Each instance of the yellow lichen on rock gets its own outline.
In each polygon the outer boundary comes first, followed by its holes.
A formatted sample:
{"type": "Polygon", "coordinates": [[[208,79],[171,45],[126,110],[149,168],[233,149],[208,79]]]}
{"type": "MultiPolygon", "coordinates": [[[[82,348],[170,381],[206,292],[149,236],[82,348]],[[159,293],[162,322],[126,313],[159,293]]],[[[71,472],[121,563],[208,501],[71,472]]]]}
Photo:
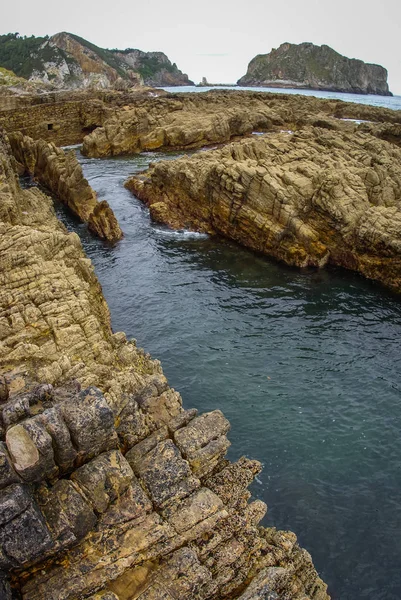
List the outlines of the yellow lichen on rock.
{"type": "Polygon", "coordinates": [[[384,283],[396,291],[401,292],[401,150],[394,145],[361,132],[338,132],[309,126],[294,133],[278,133],[233,143],[221,149],[208,151],[171,161],[157,162],[145,173],[127,180],[126,186],[149,206],[151,216],[175,228],[185,227],[207,232],[222,234],[250,248],[277,258],[295,266],[323,266],[328,263],[359,271],[366,276],[384,283]]]}
{"type": "Polygon", "coordinates": [[[249,503],[248,486],[261,467],[259,463],[243,458],[233,465],[226,460],[228,422],[219,410],[197,417],[197,410],[183,410],[181,396],[168,386],[160,366],[121,333],[112,333],[108,309],[90,261],[85,257],[79,240],[57,221],[49,198],[37,189],[20,190],[6,140],[0,142],[0,370],[0,478],[0,591],[7,600],[11,597],[9,582],[23,600],[118,600],[139,599],[221,600],[225,598],[264,598],[267,591],[282,600],[328,600],[326,588],[293,536],[289,540],[257,527],[267,508],[261,501],[249,503]]]}

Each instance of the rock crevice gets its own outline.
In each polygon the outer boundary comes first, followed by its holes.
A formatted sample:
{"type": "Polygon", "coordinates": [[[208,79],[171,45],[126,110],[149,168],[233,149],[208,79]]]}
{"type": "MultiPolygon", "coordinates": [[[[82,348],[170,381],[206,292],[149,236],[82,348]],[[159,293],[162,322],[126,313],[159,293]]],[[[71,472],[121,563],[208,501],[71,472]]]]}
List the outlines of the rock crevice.
{"type": "Polygon", "coordinates": [[[326,586],[317,575],[309,555],[299,547],[294,534],[258,527],[267,507],[260,501],[252,501],[247,488],[261,465],[244,457],[232,465],[226,458],[228,422],[219,410],[198,416],[197,411],[183,409],[181,396],[168,385],[159,365],[121,333],[112,333],[108,310],[90,261],[85,257],[77,235],[68,233],[55,217],[51,200],[36,188],[20,189],[7,139],[0,139],[0,576],[0,591],[7,600],[15,593],[23,600],[130,600],[219,600],[225,598],[265,598],[267,593],[283,600],[328,600],[326,586]]]}

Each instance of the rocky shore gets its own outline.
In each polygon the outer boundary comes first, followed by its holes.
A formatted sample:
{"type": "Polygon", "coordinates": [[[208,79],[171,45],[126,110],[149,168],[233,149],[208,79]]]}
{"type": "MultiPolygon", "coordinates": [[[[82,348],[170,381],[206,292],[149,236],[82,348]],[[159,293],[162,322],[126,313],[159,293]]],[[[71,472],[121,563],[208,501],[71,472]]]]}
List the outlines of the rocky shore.
{"type": "Polygon", "coordinates": [[[17,165],[6,137],[1,138],[0,149],[0,438],[0,592],[3,599],[50,600],[91,598],[95,600],[208,599],[238,598],[245,600],[266,598],[327,600],[328,596],[307,552],[299,547],[294,534],[258,527],[267,507],[262,502],[251,500],[247,487],[260,469],[260,463],[244,458],[233,464],[226,460],[229,424],[219,410],[200,415],[183,407],[180,395],[168,386],[160,365],[121,333],[112,333],[108,309],[90,261],[86,257],[76,234],[68,233],[55,217],[51,200],[37,188],[20,189],[17,177],[17,165]]]}
{"type": "Polygon", "coordinates": [[[206,94],[162,95],[117,93],[26,100],[16,108],[5,107],[0,121],[8,131],[0,141],[0,596],[25,600],[131,600],[208,600],[233,599],[328,600],[327,589],[315,571],[310,555],[297,544],[295,534],[259,526],[267,507],[261,502],[252,500],[247,488],[261,468],[259,462],[245,458],[231,464],[226,458],[229,424],[219,409],[202,415],[183,407],[180,394],[168,386],[160,365],[121,332],[112,333],[109,313],[99,282],[76,234],[68,233],[55,216],[51,200],[38,188],[20,189],[17,174],[28,173],[59,198],[102,238],[115,241],[122,233],[109,206],[97,201],[73,153],[66,153],[55,144],[84,142],[83,151],[95,157],[162,149],[203,149],[193,155],[152,165],[149,171],[129,180],[126,186],[149,205],[152,218],[170,225],[225,235],[248,247],[297,266],[340,264],[401,292],[401,182],[400,115],[396,111],[329,100],[267,94],[214,91],[206,94]]]}
{"type": "Polygon", "coordinates": [[[341,133],[310,126],[295,133],[266,134],[255,139],[234,143],[221,149],[154,164],[145,175],[132,178],[125,184],[135,195],[147,203],[153,218],[174,228],[187,228],[214,234],[221,234],[259,252],[275,257],[291,265],[301,267],[331,264],[354,270],[385,284],[397,292],[401,291],[401,149],[363,133],[341,133]]]}
{"type": "Polygon", "coordinates": [[[361,105],[334,100],[325,100],[312,97],[265,93],[218,90],[200,94],[192,93],[171,95],[157,98],[147,98],[107,111],[101,125],[83,139],[83,153],[89,157],[99,157],[140,152],[150,150],[194,149],[227,142],[257,132],[278,132],[282,130],[295,130],[310,125],[332,130],[351,131],[368,124],[358,121],[368,121],[374,136],[378,125],[386,126],[387,136],[393,135],[398,142],[401,117],[398,111],[366,105],[361,105]]]}

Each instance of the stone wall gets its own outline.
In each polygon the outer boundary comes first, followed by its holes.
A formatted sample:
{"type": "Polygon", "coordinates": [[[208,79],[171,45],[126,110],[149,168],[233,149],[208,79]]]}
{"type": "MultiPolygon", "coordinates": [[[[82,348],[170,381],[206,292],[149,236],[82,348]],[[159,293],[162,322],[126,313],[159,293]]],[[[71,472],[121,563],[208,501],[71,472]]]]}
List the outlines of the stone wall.
{"type": "Polygon", "coordinates": [[[35,139],[42,139],[54,143],[58,146],[62,146],[81,143],[85,135],[97,125],[102,125],[104,108],[101,102],[88,100],[89,101],[75,100],[26,106],[0,112],[0,126],[10,133],[19,131],[35,139]]]}

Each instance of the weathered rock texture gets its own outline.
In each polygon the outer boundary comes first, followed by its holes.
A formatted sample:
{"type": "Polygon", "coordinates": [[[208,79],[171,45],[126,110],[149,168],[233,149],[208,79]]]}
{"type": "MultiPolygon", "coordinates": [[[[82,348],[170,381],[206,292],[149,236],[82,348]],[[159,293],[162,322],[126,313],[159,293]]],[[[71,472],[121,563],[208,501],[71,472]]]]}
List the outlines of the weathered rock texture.
{"type": "Polygon", "coordinates": [[[325,100],[309,97],[275,94],[227,91],[214,91],[204,94],[182,94],[160,98],[148,98],[108,112],[103,121],[102,125],[86,136],[83,143],[83,153],[91,157],[97,157],[159,149],[191,149],[213,144],[226,143],[231,140],[254,132],[277,131],[284,129],[294,130],[307,125],[317,125],[328,129],[355,130],[358,124],[340,119],[358,119],[392,124],[401,122],[399,111],[332,100],[325,100]]]}
{"type": "Polygon", "coordinates": [[[197,416],[196,411],[183,409],[180,395],[169,387],[159,365],[120,333],[112,334],[108,310],[90,261],[85,257],[78,237],[57,222],[49,199],[37,189],[20,190],[7,143],[2,139],[0,151],[0,485],[0,591],[6,599],[10,596],[9,584],[25,600],[132,600],[217,600],[221,598],[327,600],[326,587],[317,575],[308,553],[300,549],[293,534],[257,527],[267,507],[259,501],[249,502],[247,487],[261,466],[245,457],[232,465],[226,459],[228,423],[219,410],[197,416]]]}
{"type": "Polygon", "coordinates": [[[10,145],[14,156],[19,164],[22,171],[29,174],[55,195],[78,217],[84,222],[88,224],[89,229],[101,238],[111,242],[115,242],[122,238],[123,234],[115,216],[107,201],[98,202],[96,192],[92,189],[83,175],[82,169],[77,159],[74,151],[67,152],[51,143],[41,140],[35,140],[20,133],[14,133],[9,136],[10,145]]]}
{"type": "Polygon", "coordinates": [[[216,90],[206,93],[169,94],[161,90],[139,88],[135,91],[121,92],[114,90],[105,91],[57,92],[39,95],[0,96],[0,126],[10,133],[19,131],[34,138],[53,142],[59,146],[81,143],[85,137],[85,151],[90,156],[100,156],[130,152],[137,152],[141,149],[176,148],[194,148],[209,144],[224,143],[239,135],[245,135],[255,131],[290,129],[319,124],[332,129],[352,129],[358,125],[340,119],[354,119],[393,125],[401,123],[401,112],[374,106],[283,94],[216,90]]]}
{"type": "Polygon", "coordinates": [[[382,282],[401,293],[401,150],[368,134],[330,131],[311,126],[296,133],[268,134],[264,136],[231,144],[220,150],[205,152],[173,161],[158,162],[144,175],[131,178],[126,186],[148,204],[154,219],[174,227],[182,227],[222,234],[251,248],[297,266],[322,266],[328,263],[356,270],[368,277],[382,282]]]}
{"type": "Polygon", "coordinates": [[[238,85],[255,86],[302,88],[364,94],[392,95],[387,84],[387,70],[381,66],[374,64],[369,64],[357,59],[350,59],[339,54],[327,45],[317,46],[311,43],[294,44],[284,43],[277,49],[273,49],[269,54],[259,55],[252,59],[248,66],[247,73],[237,81],[238,85]]]}
{"type": "MultiPolygon", "coordinates": [[[[144,52],[136,49],[118,50],[103,49],[76,35],[64,31],[49,37],[22,37],[17,34],[0,35],[0,66],[13,70],[16,75],[55,89],[104,88],[128,89],[133,86],[144,85],[188,85],[193,84],[163,52],[144,52]]],[[[9,85],[15,85],[14,81],[9,85]]]]}

